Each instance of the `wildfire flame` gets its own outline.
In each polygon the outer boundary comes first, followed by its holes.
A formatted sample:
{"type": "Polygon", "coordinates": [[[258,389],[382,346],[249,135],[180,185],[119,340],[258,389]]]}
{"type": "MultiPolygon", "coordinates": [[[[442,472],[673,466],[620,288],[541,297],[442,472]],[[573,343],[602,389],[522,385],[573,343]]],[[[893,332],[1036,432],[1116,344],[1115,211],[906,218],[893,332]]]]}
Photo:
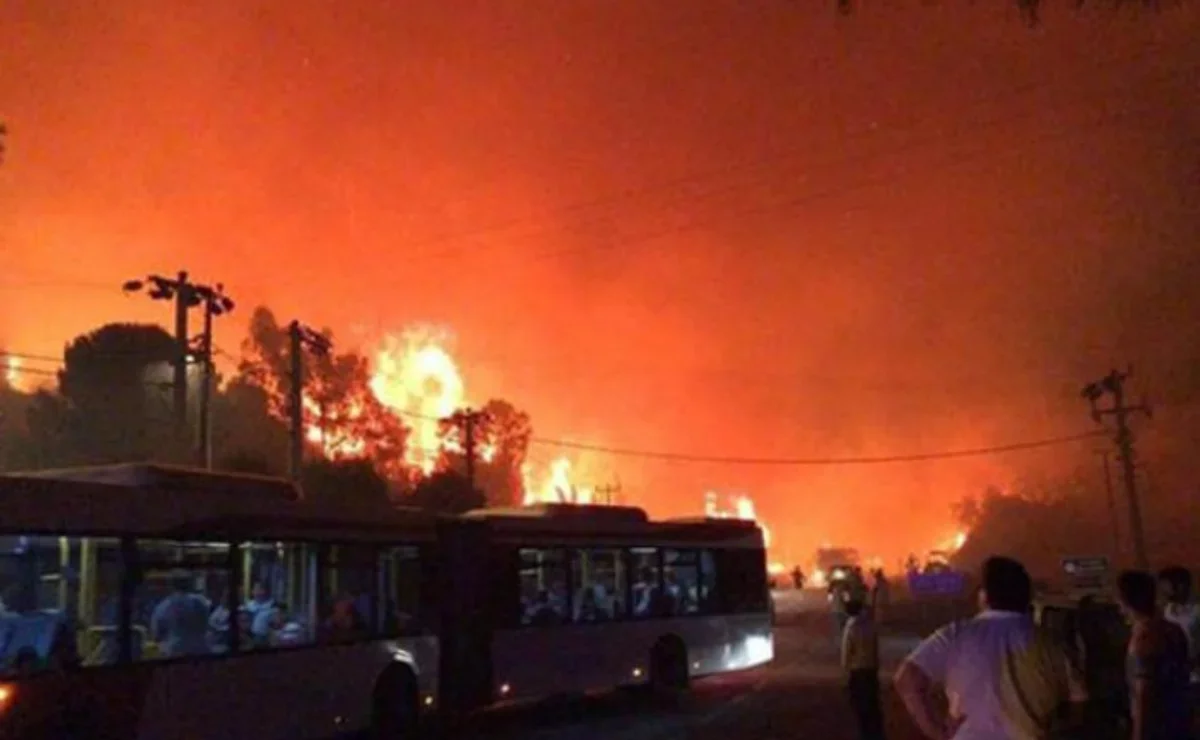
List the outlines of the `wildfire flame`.
{"type": "Polygon", "coordinates": [[[5,384],[9,387],[15,389],[19,389],[21,379],[22,363],[21,359],[17,357],[8,356],[3,358],[3,376],[5,384]]]}
{"type": "MultiPolygon", "coordinates": [[[[381,403],[401,416],[410,433],[405,452],[406,464],[425,475],[434,473],[444,453],[462,453],[466,450],[456,430],[444,431],[441,422],[469,404],[464,378],[449,348],[451,336],[447,331],[432,326],[417,326],[383,338],[374,352],[370,390],[381,403]]],[[[592,487],[578,485],[571,478],[571,461],[561,456],[552,462],[539,483],[532,464],[526,463],[521,469],[525,503],[552,502],[592,503],[594,498],[592,487]]],[[[328,438],[318,422],[306,431],[309,442],[319,446],[331,457],[348,457],[362,454],[366,446],[361,440],[328,438]]],[[[497,454],[496,443],[484,440],[477,444],[477,454],[482,462],[491,462],[497,454]]],[[[319,420],[323,417],[312,399],[304,398],[305,407],[319,420]]],[[[356,411],[348,411],[352,419],[356,411]]]]}
{"type": "MultiPolygon", "coordinates": [[[[433,472],[443,449],[462,452],[461,443],[456,439],[442,441],[440,421],[466,405],[465,385],[457,363],[446,348],[449,338],[447,333],[431,327],[413,327],[398,336],[390,335],[385,337],[376,353],[370,387],[381,403],[403,415],[412,431],[406,451],[407,462],[427,475],[433,472]]],[[[489,461],[496,450],[480,449],[481,457],[489,461]]]]}
{"type": "MultiPolygon", "coordinates": [[[[302,399],[304,406],[318,421],[307,428],[305,433],[308,441],[321,447],[328,457],[335,459],[360,456],[365,452],[366,446],[364,440],[349,438],[332,438],[327,435],[325,428],[328,422],[335,422],[340,420],[338,413],[327,410],[322,410],[314,400],[306,396],[302,399]]],[[[352,420],[362,413],[360,408],[350,408],[345,416],[352,420]]]]}
{"type": "Polygon", "coordinates": [[[719,495],[713,491],[705,494],[705,516],[712,518],[732,518],[756,522],[762,531],[765,545],[770,548],[770,531],[766,524],[758,518],[753,500],[746,494],[736,494],[732,496],[733,509],[724,509],[719,506],[719,495]]]}
{"type": "Polygon", "coordinates": [[[571,463],[566,457],[559,457],[550,463],[548,474],[540,486],[532,481],[532,466],[527,463],[522,472],[526,482],[524,501],[526,505],[538,503],[563,503],[586,504],[601,503],[596,500],[594,489],[590,486],[579,485],[573,482],[571,476],[571,463]]]}

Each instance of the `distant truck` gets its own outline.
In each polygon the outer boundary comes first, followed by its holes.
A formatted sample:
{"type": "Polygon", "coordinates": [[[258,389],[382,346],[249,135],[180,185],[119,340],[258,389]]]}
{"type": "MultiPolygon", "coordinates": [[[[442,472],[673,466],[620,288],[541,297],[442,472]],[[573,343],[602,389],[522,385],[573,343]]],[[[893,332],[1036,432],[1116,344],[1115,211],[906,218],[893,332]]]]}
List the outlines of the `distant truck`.
{"type": "Polygon", "coordinates": [[[829,587],[833,582],[846,577],[857,567],[861,567],[861,557],[857,549],[846,547],[827,547],[820,548],[816,551],[812,573],[811,584],[815,587],[829,587]]]}

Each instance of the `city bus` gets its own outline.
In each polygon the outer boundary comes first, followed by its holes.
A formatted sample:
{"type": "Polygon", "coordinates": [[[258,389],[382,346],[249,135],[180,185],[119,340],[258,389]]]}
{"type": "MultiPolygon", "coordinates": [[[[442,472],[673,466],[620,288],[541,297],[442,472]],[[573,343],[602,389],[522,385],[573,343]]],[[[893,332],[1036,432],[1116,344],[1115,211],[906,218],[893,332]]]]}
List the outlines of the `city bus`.
{"type": "Polygon", "coordinates": [[[297,488],[278,479],[214,474],[150,466],[118,466],[0,478],[0,738],[252,738],[263,740],[322,738],[370,729],[384,737],[408,737],[423,711],[436,709],[439,671],[436,625],[430,617],[436,518],[414,510],[393,510],[381,504],[378,511],[331,515],[304,503],[297,488]]]}
{"type": "Polygon", "coordinates": [[[548,505],[444,517],[385,505],[335,513],[307,503],[292,484],[271,478],[135,465],[0,477],[0,738],[322,738],[368,732],[379,738],[411,738],[429,716],[466,714],[496,704],[623,686],[684,690],[693,678],[761,665],[773,657],[763,536],[755,524],[733,520],[651,520],[638,508],[548,505]]]}
{"type": "Polygon", "coordinates": [[[629,686],[646,686],[663,691],[685,690],[693,678],[763,665],[773,658],[772,623],[763,533],[753,522],[727,519],[649,520],[644,510],[629,507],[544,504],[512,509],[487,509],[466,513],[443,544],[459,557],[453,568],[463,580],[457,593],[469,602],[459,605],[464,620],[454,631],[454,647],[445,633],[444,650],[456,649],[475,657],[459,674],[459,690],[479,704],[536,699],[563,693],[580,693],[629,686]]]}

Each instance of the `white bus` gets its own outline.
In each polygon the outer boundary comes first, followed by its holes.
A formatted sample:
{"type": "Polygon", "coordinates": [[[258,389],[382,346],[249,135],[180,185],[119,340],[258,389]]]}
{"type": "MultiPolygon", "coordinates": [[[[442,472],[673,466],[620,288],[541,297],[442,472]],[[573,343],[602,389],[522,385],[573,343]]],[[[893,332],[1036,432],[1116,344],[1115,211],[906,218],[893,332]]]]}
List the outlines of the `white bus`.
{"type": "Polygon", "coordinates": [[[407,737],[417,723],[417,714],[436,707],[439,660],[431,597],[436,519],[419,512],[388,509],[329,517],[300,501],[296,488],[278,479],[210,474],[148,466],[51,472],[37,477],[0,477],[0,738],[248,738],[277,740],[326,737],[374,728],[380,736],[407,737]]]}
{"type": "MultiPolygon", "coordinates": [[[[762,665],[774,657],[763,533],[754,523],[724,519],[649,521],[643,510],[623,507],[551,504],[507,510],[482,510],[465,514],[452,543],[463,554],[453,569],[462,580],[458,592],[468,599],[459,612],[467,617],[455,630],[456,648],[476,657],[459,668],[461,688],[480,702],[535,699],[551,695],[647,684],[664,689],[684,689],[692,678],[762,665]]],[[[450,633],[445,634],[444,648],[451,650],[450,633]]]]}
{"type": "Polygon", "coordinates": [[[761,665],[773,655],[762,531],[752,523],[729,520],[650,521],[640,509],[558,505],[474,512],[456,519],[389,507],[331,514],[303,502],[296,487],[277,479],[146,466],[117,466],[0,478],[0,738],[85,738],[298,740],[372,731],[379,738],[411,738],[427,713],[464,713],[504,702],[639,684],[681,690],[695,677],[761,665]]]}

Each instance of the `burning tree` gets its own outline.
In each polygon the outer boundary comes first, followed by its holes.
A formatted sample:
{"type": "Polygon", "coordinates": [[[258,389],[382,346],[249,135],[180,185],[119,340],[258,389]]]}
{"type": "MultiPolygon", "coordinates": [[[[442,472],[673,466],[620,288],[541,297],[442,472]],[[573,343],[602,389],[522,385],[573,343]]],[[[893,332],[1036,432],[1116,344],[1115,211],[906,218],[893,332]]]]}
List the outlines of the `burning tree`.
{"type": "MultiPolygon", "coordinates": [[[[524,478],[522,471],[526,461],[532,432],[530,416],[504,400],[492,399],[482,408],[483,420],[476,441],[477,462],[476,467],[476,486],[485,493],[489,506],[510,506],[520,504],[524,496],[524,478]]],[[[465,469],[465,450],[457,428],[453,424],[443,423],[441,427],[441,453],[438,468],[462,473],[465,469]]]]}
{"type": "MultiPolygon", "coordinates": [[[[355,352],[332,353],[305,356],[304,423],[307,440],[327,458],[333,460],[367,459],[390,478],[399,479],[406,475],[404,453],[408,430],[399,417],[384,405],[372,390],[370,365],[367,358],[355,352]]],[[[268,308],[258,307],[251,320],[249,335],[243,344],[239,375],[241,381],[260,388],[268,395],[270,412],[279,419],[287,418],[291,359],[287,327],[280,324],[268,308]]],[[[331,332],[325,330],[324,336],[331,338],[331,332]]]]}

